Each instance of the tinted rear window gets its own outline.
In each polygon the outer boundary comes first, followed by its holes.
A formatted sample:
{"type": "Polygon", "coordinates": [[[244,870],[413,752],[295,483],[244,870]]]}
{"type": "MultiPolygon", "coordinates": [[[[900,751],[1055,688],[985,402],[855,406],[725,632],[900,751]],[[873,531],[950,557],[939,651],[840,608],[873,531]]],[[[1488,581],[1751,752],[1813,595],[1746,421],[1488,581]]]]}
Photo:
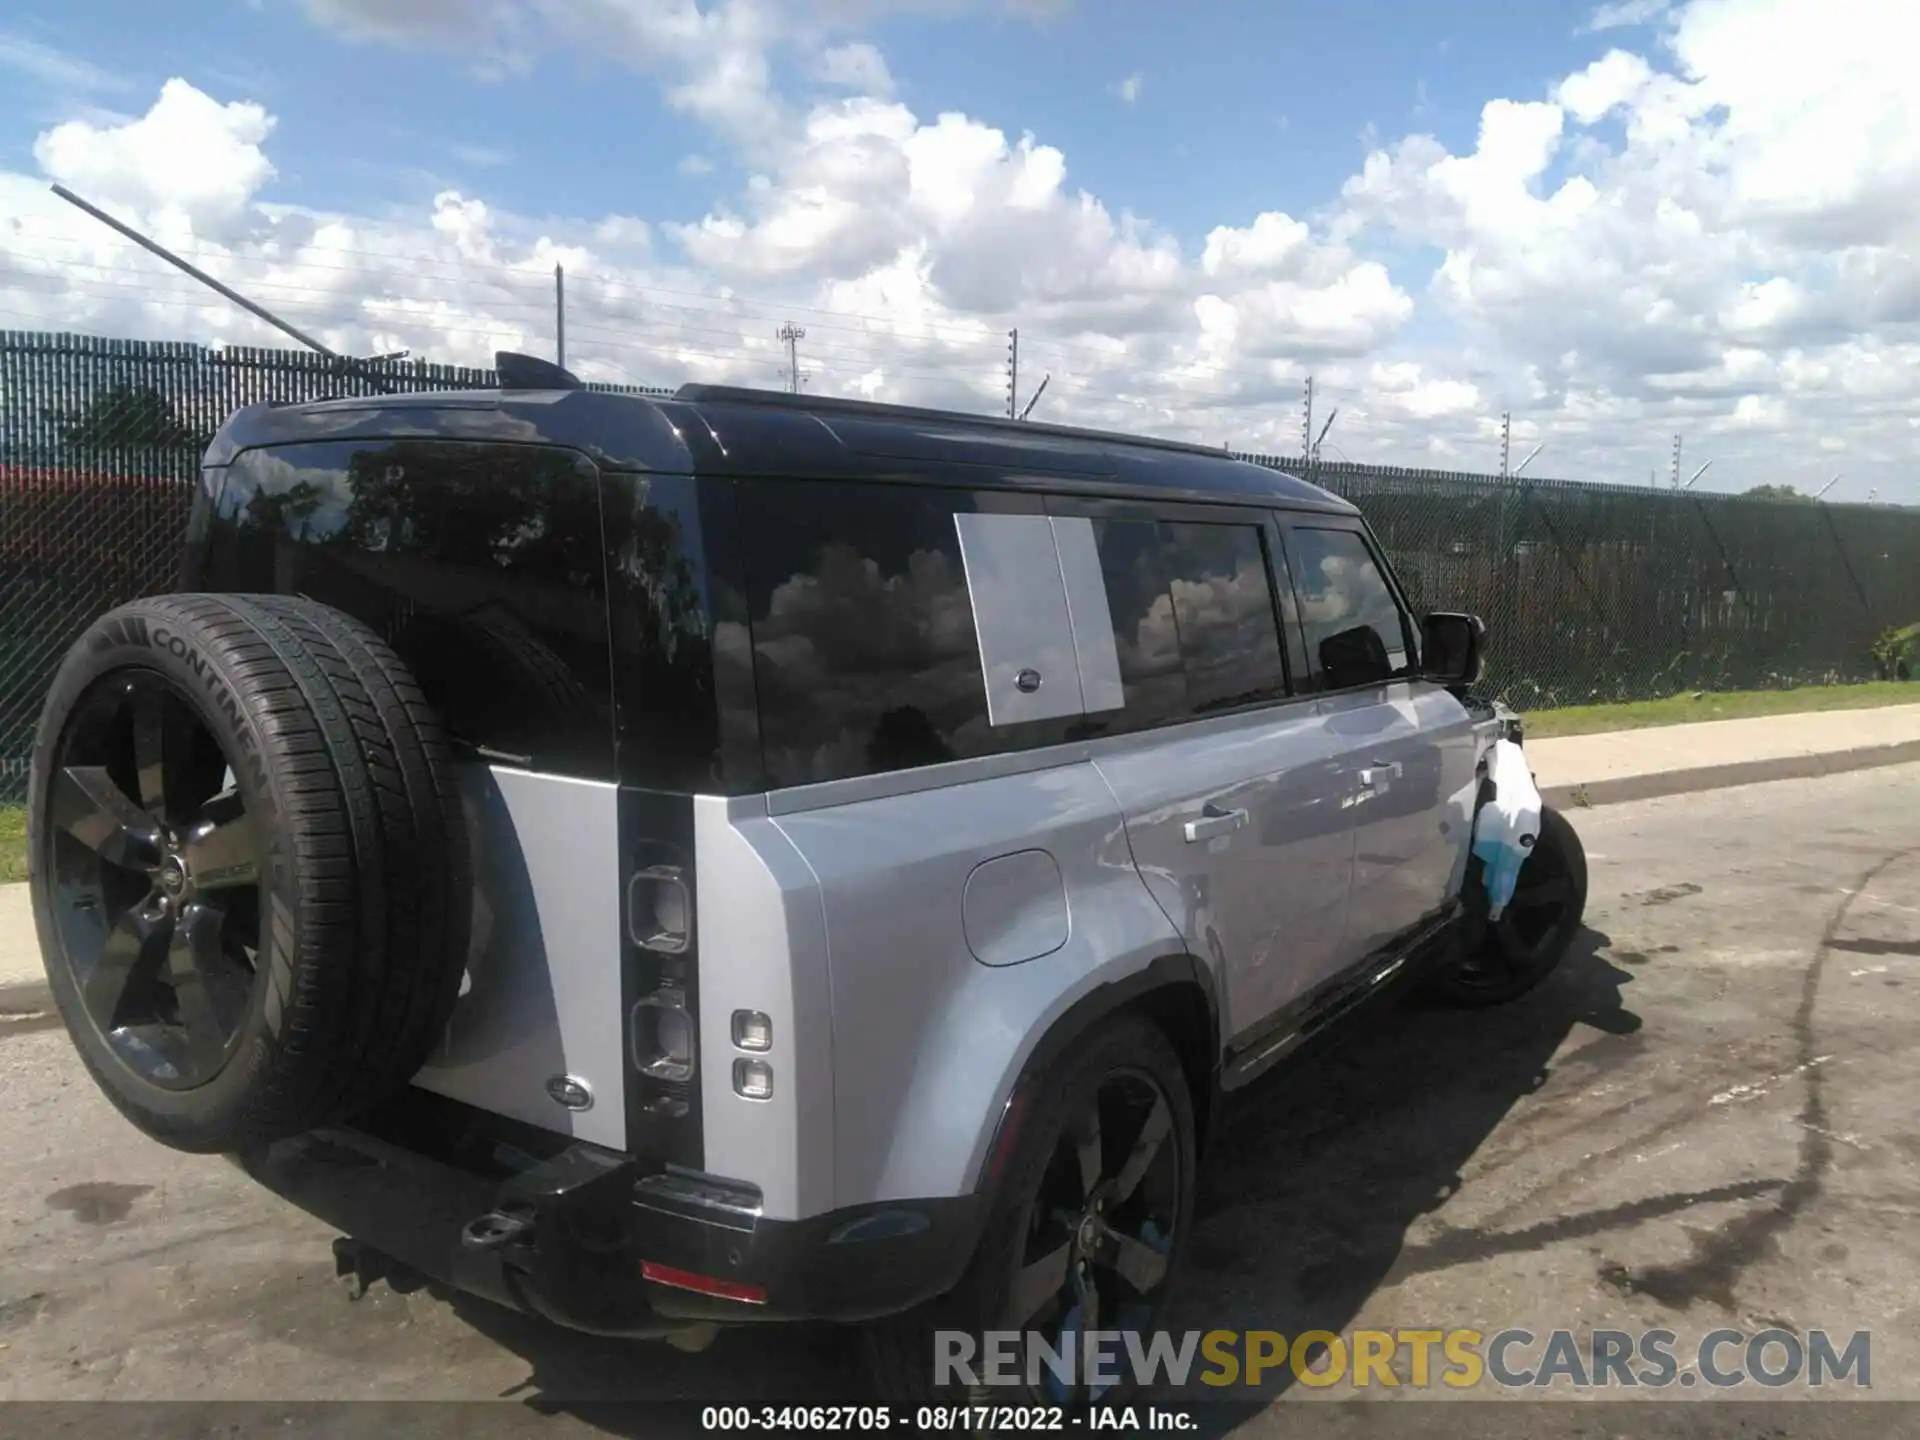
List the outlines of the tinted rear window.
{"type": "Polygon", "coordinates": [[[302,594],[345,611],[373,627],[405,659],[459,741],[487,757],[560,773],[611,777],[613,740],[605,565],[596,468],[577,452],[541,447],[417,441],[296,444],[246,452],[230,467],[209,538],[204,585],[211,590],[302,594]]]}
{"type": "Polygon", "coordinates": [[[754,481],[742,487],[740,543],[764,758],[769,786],[782,787],[934,764],[1065,738],[1065,721],[991,727],[988,720],[981,659],[954,515],[979,508],[968,492],[911,486],[754,481]]]}

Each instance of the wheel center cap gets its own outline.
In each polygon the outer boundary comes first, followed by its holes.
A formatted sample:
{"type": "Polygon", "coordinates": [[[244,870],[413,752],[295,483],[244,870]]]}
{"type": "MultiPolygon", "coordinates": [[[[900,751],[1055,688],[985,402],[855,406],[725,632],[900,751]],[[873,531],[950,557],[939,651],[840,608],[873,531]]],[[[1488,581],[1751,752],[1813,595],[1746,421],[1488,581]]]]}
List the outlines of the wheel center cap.
{"type": "Polygon", "coordinates": [[[1096,1216],[1089,1214],[1081,1219],[1076,1238],[1078,1248],[1084,1253],[1091,1253],[1097,1246],[1101,1233],[1101,1224],[1096,1216]]]}
{"type": "Polygon", "coordinates": [[[162,861],[159,872],[159,883],[163,891],[170,896],[178,896],[187,888],[188,876],[185,864],[178,856],[168,855],[162,861]]]}

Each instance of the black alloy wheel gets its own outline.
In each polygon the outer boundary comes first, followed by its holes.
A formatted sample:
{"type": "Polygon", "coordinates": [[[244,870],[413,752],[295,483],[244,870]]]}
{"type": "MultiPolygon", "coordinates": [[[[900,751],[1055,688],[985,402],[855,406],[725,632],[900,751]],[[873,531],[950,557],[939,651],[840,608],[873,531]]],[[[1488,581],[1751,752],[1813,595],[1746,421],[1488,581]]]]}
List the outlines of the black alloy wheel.
{"type": "Polygon", "coordinates": [[[43,845],[58,952],[48,962],[67,966],[86,1016],[118,1059],[140,1078],[165,1090],[186,1090],[207,1084],[229,1063],[248,1014],[260,944],[262,838],[220,745],[183,692],[157,670],[123,670],[102,678],[77,703],[56,746],[43,845]]]}
{"type": "MultiPolygon", "coordinates": [[[[1123,1069],[1109,1072],[1063,1127],[1030,1206],[1024,1244],[1009,1294],[1005,1327],[1036,1339],[1073,1369],[1057,1374],[1049,1357],[1022,1346],[1022,1376],[1037,1374],[1049,1400],[1071,1407],[1101,1400],[1106,1388],[1094,1385],[1079,1337],[1093,1331],[1145,1333],[1168,1279],[1178,1224],[1191,1180],[1173,1136],[1173,1111],[1159,1081],[1143,1070],[1123,1069]]],[[[1127,1351],[1107,1348],[1102,1368],[1120,1375],[1127,1365],[1127,1351]]]]}
{"type": "Polygon", "coordinates": [[[402,1090],[444,1037],[470,956],[473,855],[460,781],[445,727],[403,660],[365,623],[309,598],[173,593],[129,602],[97,620],[72,643],[49,687],[36,731],[28,788],[29,882],[51,995],[82,1062],[106,1097],[153,1140],[190,1153],[241,1153],[367,1112],[402,1090]]]}
{"type": "Polygon", "coordinates": [[[1123,1014],[1106,1019],[1016,1086],[990,1168],[991,1202],[968,1269],[950,1292],[916,1310],[863,1327],[870,1376],[881,1394],[894,1402],[987,1407],[1024,1403],[1080,1412],[1090,1405],[1120,1405],[1155,1378],[1133,1372],[1131,1354],[1149,1344],[1178,1276],[1195,1203],[1199,1131],[1188,1069],[1163,1028],[1144,1014],[1123,1014]],[[972,1369],[955,1372],[943,1363],[956,1336],[971,1337],[972,1369]],[[1081,1336],[1101,1331],[1099,1352],[1090,1365],[1081,1336]]]}

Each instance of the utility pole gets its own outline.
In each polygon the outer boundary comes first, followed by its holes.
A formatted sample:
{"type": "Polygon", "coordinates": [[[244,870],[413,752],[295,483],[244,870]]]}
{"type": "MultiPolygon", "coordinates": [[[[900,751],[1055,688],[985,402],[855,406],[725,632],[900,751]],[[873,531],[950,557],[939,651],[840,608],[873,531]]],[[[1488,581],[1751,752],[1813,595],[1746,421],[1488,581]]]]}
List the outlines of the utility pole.
{"type": "Polygon", "coordinates": [[[1020,419],[1018,409],[1018,329],[1014,328],[1008,332],[1009,338],[1007,401],[1007,412],[1010,419],[1020,419]]]}
{"type": "Polygon", "coordinates": [[[1681,464],[1682,448],[1682,436],[1676,433],[1673,437],[1673,443],[1670,482],[1671,488],[1678,489],[1680,485],[1679,473],[1681,464]]]}
{"type": "Polygon", "coordinates": [[[1500,455],[1500,474],[1503,479],[1510,477],[1510,459],[1511,419],[1510,412],[1504,412],[1502,418],[1502,431],[1500,455]]]}
{"type": "Polygon", "coordinates": [[[790,393],[799,393],[803,379],[808,378],[798,367],[797,356],[797,343],[807,335],[805,329],[789,322],[782,325],[777,334],[777,338],[788,346],[789,356],[788,376],[790,393]]]}
{"type": "Polygon", "coordinates": [[[555,270],[556,346],[556,364],[564,370],[566,361],[565,350],[565,317],[564,274],[563,265],[556,263],[555,270]]]}
{"type": "Polygon", "coordinates": [[[1311,463],[1313,435],[1312,426],[1314,379],[1310,374],[1305,381],[1305,408],[1303,422],[1303,461],[1311,463]]]}

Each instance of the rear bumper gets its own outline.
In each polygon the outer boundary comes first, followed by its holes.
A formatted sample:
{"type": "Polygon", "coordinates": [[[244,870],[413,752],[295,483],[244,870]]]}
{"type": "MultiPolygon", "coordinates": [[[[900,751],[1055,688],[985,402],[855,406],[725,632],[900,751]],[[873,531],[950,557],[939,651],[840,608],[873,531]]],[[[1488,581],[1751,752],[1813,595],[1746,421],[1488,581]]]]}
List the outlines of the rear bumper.
{"type": "Polygon", "coordinates": [[[973,1253],[984,1211],[976,1196],[865,1206],[795,1221],[767,1220],[724,1183],[665,1173],[599,1147],[576,1145],[510,1179],[492,1180],[357,1131],[335,1129],[296,1138],[234,1161],[261,1185],[346,1235],[445,1285],[577,1330],[609,1335],[659,1336],[705,1320],[724,1324],[803,1320],[853,1322],[899,1313],[952,1289],[973,1253]]]}

